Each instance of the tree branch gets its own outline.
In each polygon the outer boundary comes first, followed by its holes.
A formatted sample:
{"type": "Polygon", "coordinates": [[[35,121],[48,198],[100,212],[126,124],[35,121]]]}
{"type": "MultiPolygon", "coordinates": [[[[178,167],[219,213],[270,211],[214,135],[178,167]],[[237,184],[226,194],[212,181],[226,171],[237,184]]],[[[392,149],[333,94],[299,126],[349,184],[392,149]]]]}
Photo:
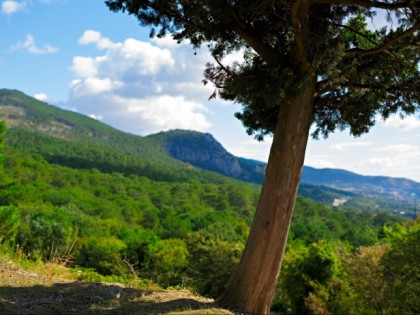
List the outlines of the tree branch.
{"type": "Polygon", "coordinates": [[[386,51],[405,37],[410,35],[412,34],[419,29],[420,29],[420,22],[418,22],[415,24],[410,28],[393,38],[387,40],[382,46],[372,49],[362,49],[358,48],[347,50],[345,53],[346,56],[365,56],[380,53],[386,51]]]}
{"type": "Polygon", "coordinates": [[[226,0],[222,0],[222,1],[215,3],[210,2],[209,7],[212,12],[216,15],[220,13],[221,7],[220,9],[221,2],[223,3],[224,11],[229,13],[228,14],[229,17],[226,22],[230,24],[236,34],[240,37],[252,48],[267,62],[273,64],[279,58],[276,52],[271,46],[264,42],[260,36],[256,35],[254,31],[251,26],[246,23],[232,8],[232,7],[226,0]]]}
{"type": "Polygon", "coordinates": [[[302,22],[299,16],[299,10],[301,9],[302,1],[304,0],[296,0],[293,4],[291,12],[291,19],[295,35],[296,51],[296,55],[300,70],[305,73],[310,67],[310,64],[306,56],[302,28],[302,22]]]}
{"type": "Polygon", "coordinates": [[[250,26],[246,25],[246,23],[239,17],[238,17],[236,13],[232,12],[233,20],[234,22],[233,27],[234,31],[258,53],[265,61],[269,63],[273,63],[277,60],[278,56],[274,49],[270,46],[263,42],[260,37],[256,36],[250,26]]]}
{"type": "Polygon", "coordinates": [[[358,31],[347,25],[337,24],[333,24],[334,26],[341,27],[347,29],[356,34],[362,37],[371,43],[375,45],[379,45],[380,44],[374,41],[364,34],[358,31]]]}
{"type": "Polygon", "coordinates": [[[390,3],[378,1],[362,0],[311,0],[311,5],[316,4],[327,4],[346,5],[350,5],[363,7],[368,8],[376,8],[390,10],[397,10],[405,7],[409,7],[412,3],[410,1],[398,2],[390,3]]]}
{"type": "MultiPolygon", "coordinates": [[[[340,27],[345,28],[358,35],[362,37],[371,43],[377,46],[380,44],[374,41],[364,34],[358,31],[347,25],[337,24],[333,24],[336,26],[340,27]]],[[[384,52],[388,53],[391,56],[395,58],[395,57],[388,49],[384,49],[384,52]]]]}

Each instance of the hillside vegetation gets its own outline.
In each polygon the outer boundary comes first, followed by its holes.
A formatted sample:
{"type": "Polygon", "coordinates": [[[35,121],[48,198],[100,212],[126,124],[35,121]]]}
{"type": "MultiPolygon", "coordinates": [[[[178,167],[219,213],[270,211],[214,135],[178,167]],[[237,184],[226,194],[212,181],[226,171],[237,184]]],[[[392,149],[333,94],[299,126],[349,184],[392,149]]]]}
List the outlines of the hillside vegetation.
{"type": "MultiPolygon", "coordinates": [[[[0,246],[3,256],[14,257],[21,255],[34,262],[49,261],[64,256],[66,265],[74,270],[79,281],[116,281],[128,284],[128,279],[135,276],[138,285],[145,287],[157,285],[163,288],[186,288],[207,297],[215,298],[223,291],[241,255],[259,195],[260,186],[243,182],[191,166],[168,155],[165,147],[156,144],[157,139],[129,135],[77,114],[63,111],[34,100],[17,91],[2,91],[0,110],[8,125],[4,167],[0,179],[0,246]]],[[[321,313],[350,314],[391,314],[401,307],[406,314],[415,314],[419,309],[413,294],[419,290],[417,278],[420,273],[416,257],[420,257],[418,220],[401,223],[402,219],[385,213],[367,212],[357,209],[350,211],[330,208],[300,196],[296,204],[285,261],[272,309],[287,314],[317,314],[321,313]]]]}

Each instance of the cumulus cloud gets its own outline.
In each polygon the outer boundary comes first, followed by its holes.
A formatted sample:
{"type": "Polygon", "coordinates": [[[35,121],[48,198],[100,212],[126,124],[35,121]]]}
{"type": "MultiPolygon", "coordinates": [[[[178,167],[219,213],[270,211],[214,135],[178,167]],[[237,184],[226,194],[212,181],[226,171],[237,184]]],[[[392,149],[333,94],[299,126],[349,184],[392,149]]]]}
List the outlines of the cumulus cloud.
{"type": "Polygon", "coordinates": [[[100,32],[92,30],[86,30],[83,35],[79,38],[78,43],[82,45],[95,44],[98,49],[102,49],[111,48],[115,45],[112,41],[107,38],[103,37],[102,36],[100,32]]]}
{"type": "Polygon", "coordinates": [[[26,7],[26,2],[21,2],[10,0],[5,0],[7,1],[3,1],[1,5],[1,10],[2,14],[7,15],[11,15],[18,12],[23,11],[26,7]]]}
{"type": "Polygon", "coordinates": [[[407,118],[402,119],[397,115],[396,115],[389,118],[385,121],[382,122],[385,127],[396,128],[400,129],[404,131],[410,131],[415,129],[420,128],[420,120],[413,116],[405,117],[407,118]]]}
{"type": "Polygon", "coordinates": [[[157,38],[159,37],[153,37],[151,40],[153,43],[160,47],[164,47],[171,48],[179,47],[181,45],[187,45],[189,44],[185,41],[179,43],[170,36],[168,35],[163,37],[157,38]]]}
{"type": "Polygon", "coordinates": [[[49,100],[48,96],[44,93],[38,93],[32,96],[34,97],[34,98],[44,102],[47,102],[49,100]]]}
{"type": "Polygon", "coordinates": [[[23,42],[19,42],[10,49],[15,50],[25,50],[30,53],[33,54],[49,54],[57,52],[59,49],[49,44],[46,44],[41,47],[37,47],[34,37],[30,34],[28,34],[25,41],[23,42]]]}
{"type": "Polygon", "coordinates": [[[203,104],[211,94],[211,87],[205,87],[201,81],[205,63],[209,57],[209,53],[204,53],[200,56],[195,56],[192,49],[187,45],[170,45],[168,39],[156,39],[151,42],[145,42],[130,38],[120,42],[114,42],[95,30],[86,30],[78,40],[79,45],[92,45],[101,52],[99,56],[75,56],[70,69],[76,77],[70,84],[70,106],[77,108],[77,111],[96,118],[125,131],[143,135],[155,132],[177,128],[198,130],[203,131],[208,130],[211,126],[205,115],[209,112],[203,104]]]}

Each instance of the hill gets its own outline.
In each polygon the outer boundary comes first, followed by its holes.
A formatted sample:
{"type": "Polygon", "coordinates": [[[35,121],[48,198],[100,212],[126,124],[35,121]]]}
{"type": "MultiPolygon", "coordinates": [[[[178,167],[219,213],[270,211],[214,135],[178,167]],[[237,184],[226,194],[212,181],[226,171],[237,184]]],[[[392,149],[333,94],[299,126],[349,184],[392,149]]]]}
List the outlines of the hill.
{"type": "MultiPolygon", "coordinates": [[[[0,119],[6,120],[8,127],[7,143],[15,149],[27,152],[41,154],[48,162],[79,169],[95,169],[108,173],[117,172],[127,175],[144,176],[152,180],[171,182],[180,182],[192,179],[209,183],[221,183],[232,182],[231,178],[257,184],[262,184],[265,168],[265,163],[253,160],[236,157],[225,150],[211,135],[193,131],[175,130],[142,137],[122,132],[93,119],[73,112],[63,110],[32,98],[18,91],[2,89],[0,93],[0,119]]],[[[301,195],[329,205],[339,204],[348,209],[364,209],[376,212],[382,210],[414,218],[413,196],[420,195],[420,184],[410,180],[386,177],[363,176],[343,170],[325,169],[317,169],[305,166],[299,191],[301,195]]]]}
{"type": "Polygon", "coordinates": [[[16,149],[42,155],[48,162],[76,168],[95,169],[105,172],[120,172],[128,175],[133,174],[142,175],[154,180],[173,181],[180,181],[193,178],[200,181],[217,182],[227,182],[227,178],[211,172],[204,172],[168,155],[162,148],[146,138],[122,132],[93,119],[77,113],[60,109],[30,97],[18,91],[2,89],[0,93],[0,119],[5,120],[8,127],[7,144],[16,149]]]}
{"type": "Polygon", "coordinates": [[[163,132],[146,137],[165,149],[169,155],[177,159],[191,164],[198,168],[212,171],[226,176],[235,178],[244,181],[260,184],[264,181],[265,163],[237,157],[231,154],[209,133],[202,133],[194,131],[180,130],[171,130],[173,131],[163,132]]]}
{"type": "MultiPolygon", "coordinates": [[[[299,194],[308,198],[330,205],[342,205],[347,209],[362,209],[372,211],[384,210],[400,215],[415,217],[416,210],[413,204],[415,196],[420,196],[420,183],[402,178],[394,178],[382,176],[365,176],[339,169],[317,169],[312,167],[304,166],[299,190],[299,194]]],[[[259,184],[263,183],[266,164],[262,162],[233,156],[223,148],[211,134],[192,131],[178,130],[168,131],[145,137],[155,142],[165,149],[170,156],[200,168],[248,182],[259,184]]]]}
{"type": "MultiPolygon", "coordinates": [[[[260,184],[263,182],[266,163],[254,160],[235,157],[224,149],[221,145],[211,134],[192,131],[177,130],[167,132],[163,132],[145,137],[158,143],[167,150],[168,154],[175,158],[193,165],[202,169],[210,170],[224,175],[245,181],[260,184]]],[[[361,195],[366,197],[383,198],[391,200],[397,200],[409,202],[413,201],[413,194],[420,196],[420,183],[407,179],[382,176],[366,176],[357,174],[349,171],[337,169],[318,169],[308,166],[304,166],[300,183],[316,186],[320,186],[319,189],[329,188],[328,191],[332,191],[346,195],[348,191],[352,195],[361,195]]]]}

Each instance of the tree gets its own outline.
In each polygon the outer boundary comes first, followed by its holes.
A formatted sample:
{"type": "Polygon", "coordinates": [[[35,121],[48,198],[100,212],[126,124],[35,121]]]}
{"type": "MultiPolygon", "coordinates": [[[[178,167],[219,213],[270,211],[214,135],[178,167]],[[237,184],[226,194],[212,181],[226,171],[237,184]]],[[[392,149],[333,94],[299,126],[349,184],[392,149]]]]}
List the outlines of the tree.
{"type": "Polygon", "coordinates": [[[403,116],[418,111],[420,97],[419,52],[420,0],[288,0],[284,1],[264,0],[208,0],[198,1],[176,0],[109,0],[105,2],[112,11],[127,12],[137,17],[141,26],[151,26],[151,36],[163,36],[169,32],[177,41],[189,40],[194,49],[203,44],[208,45],[215,60],[214,64],[207,64],[204,83],[213,82],[220,97],[243,104],[243,110],[235,115],[243,122],[249,134],[261,139],[269,133],[274,136],[261,195],[246,246],[236,272],[219,302],[222,306],[246,313],[263,314],[269,311],[284,252],[297,189],[299,184],[310,127],[314,125],[313,137],[325,136],[337,129],[350,128],[350,133],[357,136],[369,131],[379,115],[385,119],[395,112],[403,116]],[[391,28],[369,30],[364,17],[376,21],[378,11],[384,12],[389,21],[394,20],[391,28]],[[245,62],[226,67],[223,63],[223,57],[237,50],[243,50],[245,62]]]}
{"type": "Polygon", "coordinates": [[[4,121],[0,121],[0,171],[1,171],[4,161],[3,151],[3,147],[5,140],[6,129],[6,125],[4,121]]]}
{"type": "Polygon", "coordinates": [[[390,313],[411,314],[420,314],[420,306],[418,302],[418,298],[420,294],[420,285],[419,281],[420,273],[420,263],[417,258],[420,257],[420,218],[414,221],[408,222],[404,225],[398,226],[392,230],[389,237],[391,245],[390,250],[383,255],[380,262],[383,266],[383,278],[386,284],[385,289],[385,298],[387,301],[390,309],[390,313]]]}

